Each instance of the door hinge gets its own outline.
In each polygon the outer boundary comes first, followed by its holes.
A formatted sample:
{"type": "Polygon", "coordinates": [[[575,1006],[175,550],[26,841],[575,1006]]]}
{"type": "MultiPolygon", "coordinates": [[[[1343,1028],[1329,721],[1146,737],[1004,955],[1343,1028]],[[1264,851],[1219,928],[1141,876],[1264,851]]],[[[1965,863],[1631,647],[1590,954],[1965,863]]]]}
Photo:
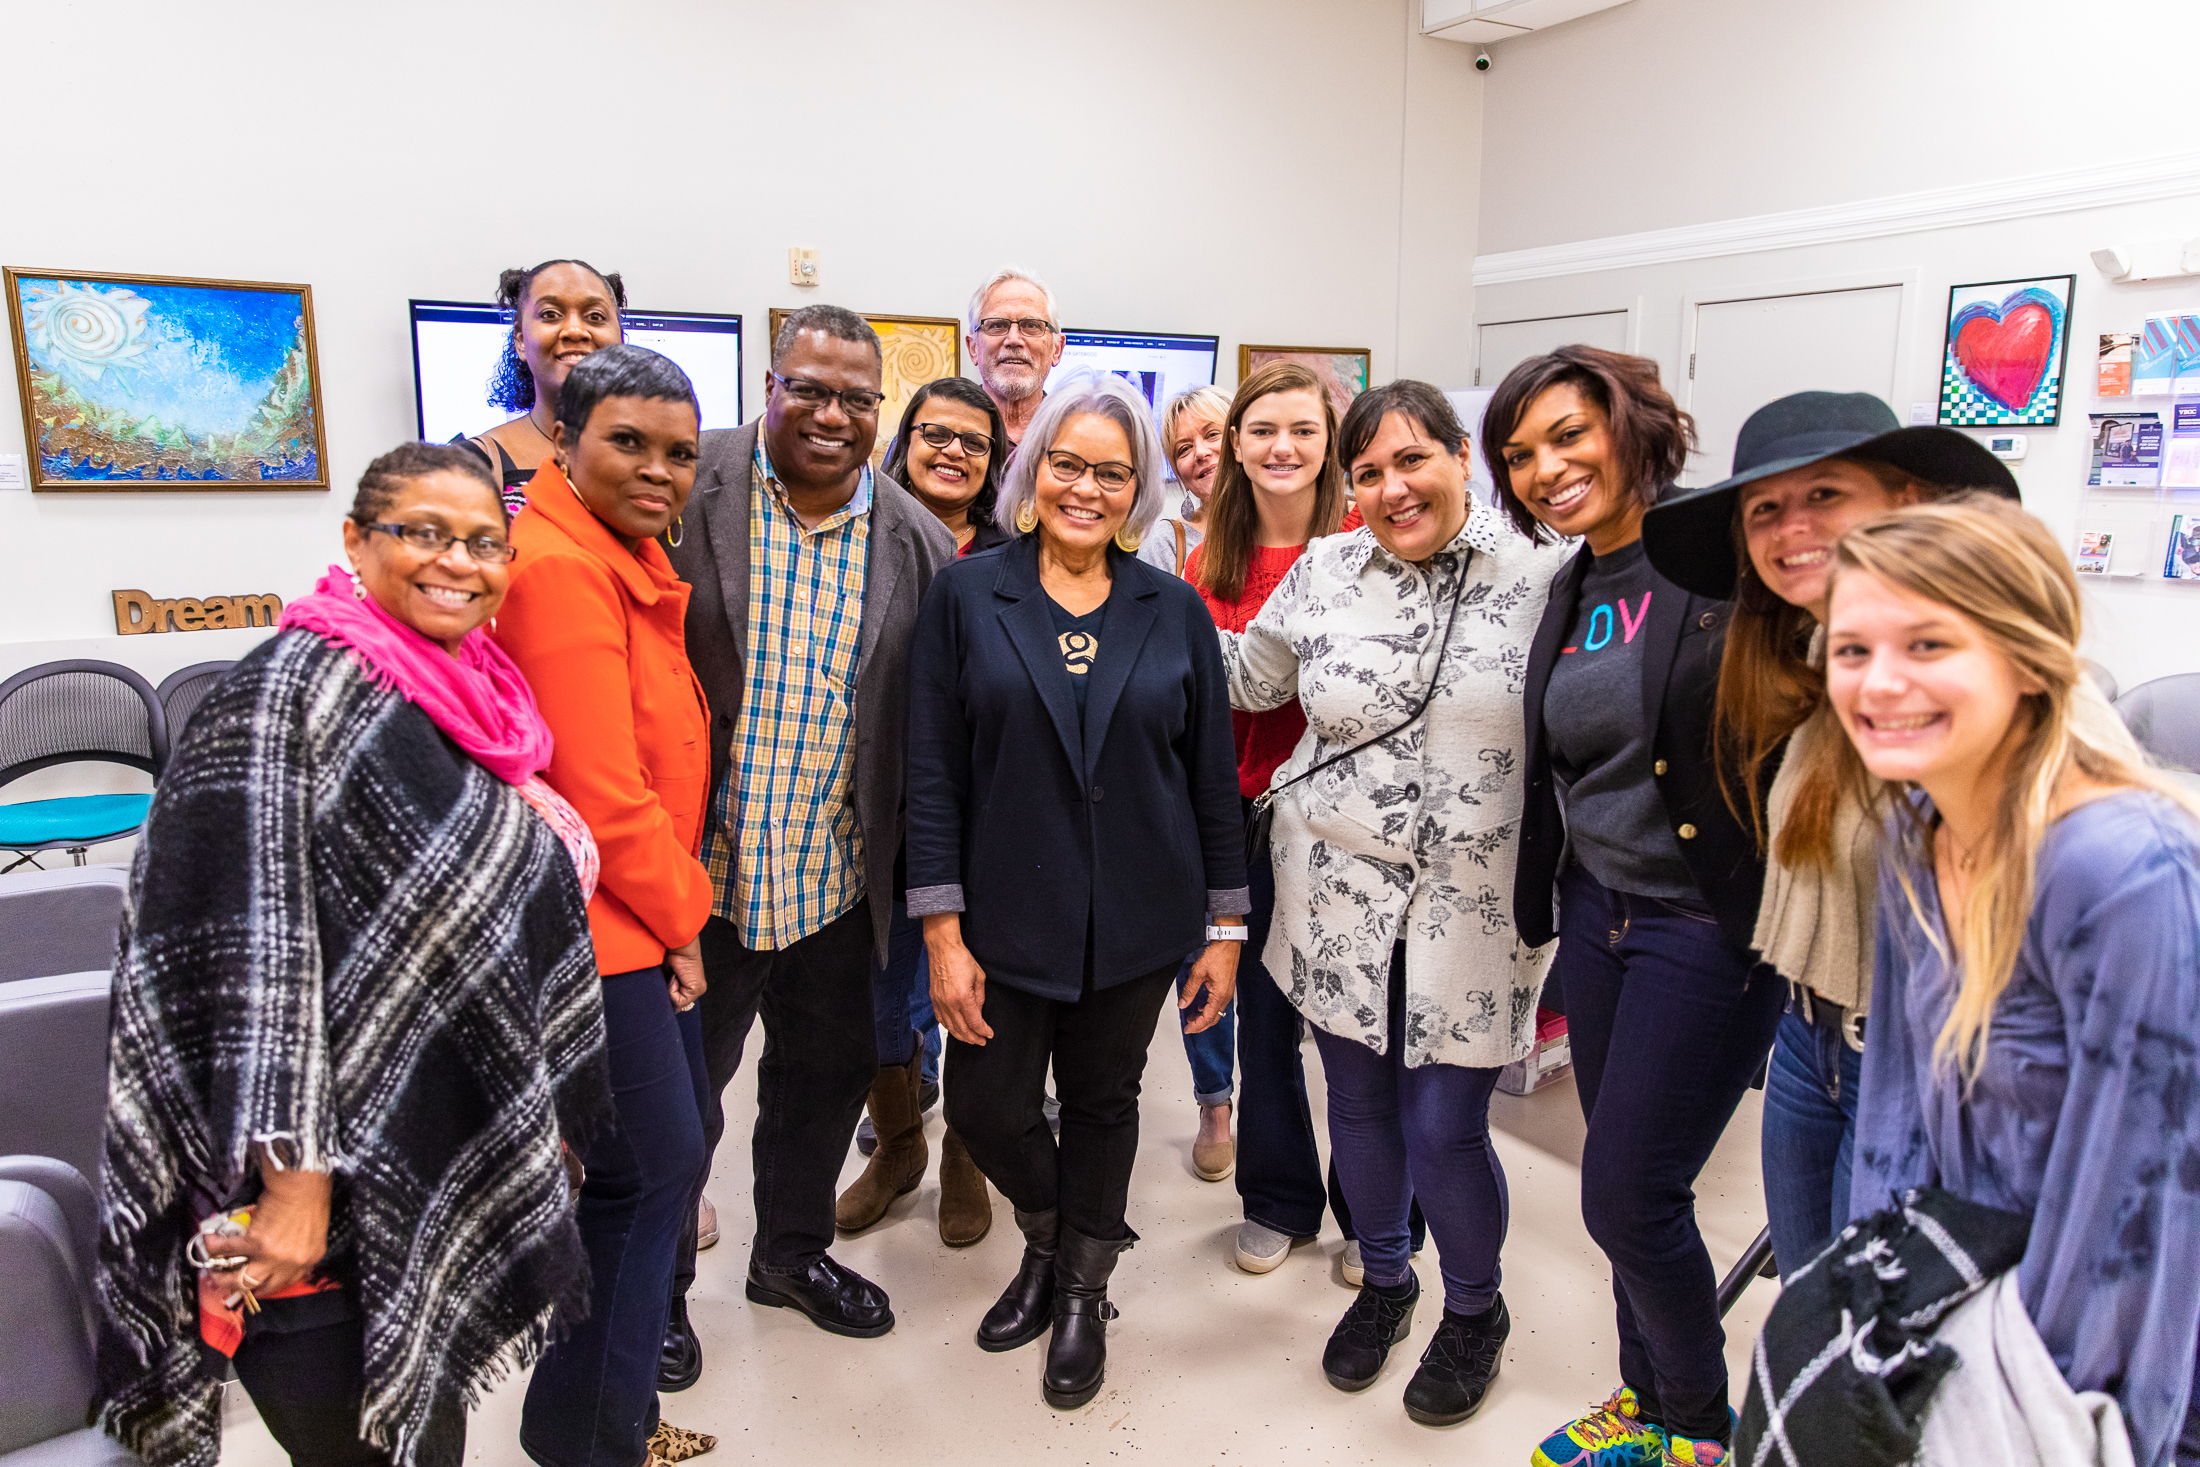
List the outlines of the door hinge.
{"type": "Polygon", "coordinates": [[[1481,370],[1478,366],[1474,371],[1473,376],[1473,386],[1479,388],[1481,380],[1481,370]]]}
{"type": "Polygon", "coordinates": [[[1692,352],[1689,359],[1689,367],[1688,374],[1689,380],[1694,381],[1696,374],[1696,354],[1692,352]]]}

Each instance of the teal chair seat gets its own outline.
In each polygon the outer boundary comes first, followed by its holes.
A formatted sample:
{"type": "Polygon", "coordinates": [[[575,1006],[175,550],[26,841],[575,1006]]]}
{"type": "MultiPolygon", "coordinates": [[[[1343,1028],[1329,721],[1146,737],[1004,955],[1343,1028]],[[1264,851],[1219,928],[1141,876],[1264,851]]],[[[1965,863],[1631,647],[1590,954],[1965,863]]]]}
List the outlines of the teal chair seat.
{"type": "Polygon", "coordinates": [[[130,833],[144,824],[152,797],[148,794],[104,794],[0,804],[0,848],[22,849],[94,843],[130,833]]]}

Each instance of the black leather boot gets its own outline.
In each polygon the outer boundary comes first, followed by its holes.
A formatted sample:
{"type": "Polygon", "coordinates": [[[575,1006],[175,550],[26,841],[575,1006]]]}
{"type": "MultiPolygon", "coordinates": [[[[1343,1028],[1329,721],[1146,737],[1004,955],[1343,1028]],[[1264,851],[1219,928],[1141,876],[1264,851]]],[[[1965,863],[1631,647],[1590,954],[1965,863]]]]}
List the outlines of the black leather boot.
{"type": "Polygon", "coordinates": [[[1092,1238],[1063,1225],[1058,1230],[1052,1331],[1042,1383],[1042,1394],[1047,1403],[1062,1410],[1081,1407],[1097,1394],[1104,1380],[1106,1322],[1118,1316],[1107,1296],[1107,1286],[1120,1254],[1135,1238],[1107,1241],[1092,1238]]]}
{"type": "Polygon", "coordinates": [[[1014,1217],[1027,1242],[1018,1273],[985,1316],[976,1334],[979,1347],[991,1353],[1012,1350],[1032,1341],[1052,1323],[1056,1273],[1058,1211],[1051,1209],[1038,1213],[1014,1212],[1014,1217]]]}

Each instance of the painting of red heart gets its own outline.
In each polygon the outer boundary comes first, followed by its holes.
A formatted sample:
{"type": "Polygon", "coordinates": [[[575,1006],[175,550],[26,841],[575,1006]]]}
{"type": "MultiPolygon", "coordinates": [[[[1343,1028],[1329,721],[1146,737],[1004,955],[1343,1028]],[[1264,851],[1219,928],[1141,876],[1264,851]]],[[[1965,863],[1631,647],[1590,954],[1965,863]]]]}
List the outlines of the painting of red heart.
{"type": "Polygon", "coordinates": [[[2054,426],[2058,421],[2068,342],[2068,322],[2074,276],[2066,275],[2034,279],[1959,285],[1951,290],[1938,421],[1943,426],[2054,426]]]}

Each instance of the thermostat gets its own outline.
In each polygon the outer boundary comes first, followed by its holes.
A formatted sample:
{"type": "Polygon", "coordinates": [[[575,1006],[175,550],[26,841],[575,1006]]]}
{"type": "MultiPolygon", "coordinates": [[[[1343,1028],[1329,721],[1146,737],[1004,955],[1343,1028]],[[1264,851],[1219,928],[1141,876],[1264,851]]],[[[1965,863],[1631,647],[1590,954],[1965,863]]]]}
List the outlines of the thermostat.
{"type": "Polygon", "coordinates": [[[2019,461],[2027,455],[2028,436],[2020,434],[1993,434],[1986,437],[1985,444],[1992,455],[2006,461],[2019,461]]]}

